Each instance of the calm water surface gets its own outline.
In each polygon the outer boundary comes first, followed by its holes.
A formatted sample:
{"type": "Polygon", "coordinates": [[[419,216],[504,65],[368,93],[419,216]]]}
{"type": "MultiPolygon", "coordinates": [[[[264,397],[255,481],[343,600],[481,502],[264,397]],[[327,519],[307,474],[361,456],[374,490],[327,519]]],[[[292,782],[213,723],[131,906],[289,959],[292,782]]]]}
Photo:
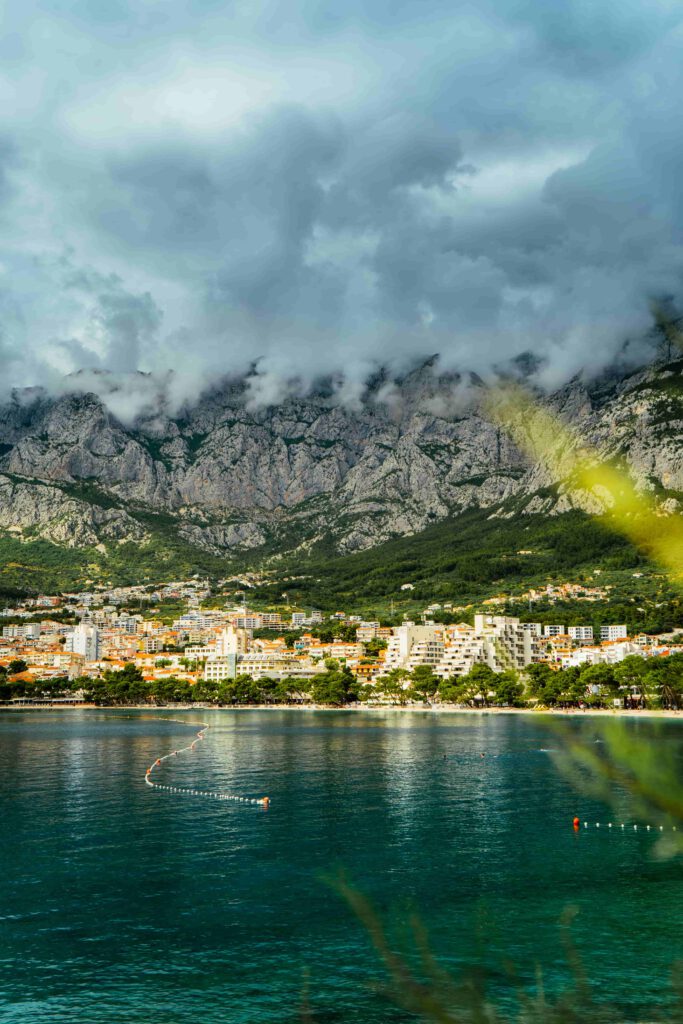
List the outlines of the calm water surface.
{"type": "MultiPolygon", "coordinates": [[[[558,742],[536,718],[388,713],[213,712],[175,713],[74,712],[0,715],[0,1019],[7,1024],[34,1022],[185,1024],[300,1021],[306,973],[316,1022],[405,1021],[369,988],[377,966],[365,934],[321,875],[342,865],[397,931],[417,908],[439,953],[450,966],[485,959],[495,975],[507,957],[531,985],[537,961],[551,987],[567,977],[558,919],[569,905],[579,910],[572,930],[601,996],[612,999],[630,1016],[650,1005],[667,985],[672,961],[683,954],[680,929],[683,873],[679,864],[651,859],[652,834],[573,833],[571,817],[610,820],[605,809],[575,794],[546,751],[558,742]],[[199,749],[163,769],[167,782],[272,797],[271,810],[154,792],[143,784],[144,769],[155,757],[185,743],[200,720],[213,726],[199,749]]],[[[681,745],[683,725],[666,723],[657,742],[681,745]]],[[[599,719],[569,722],[600,740],[599,719]]],[[[643,720],[628,725],[645,735],[656,727],[643,720]]]]}

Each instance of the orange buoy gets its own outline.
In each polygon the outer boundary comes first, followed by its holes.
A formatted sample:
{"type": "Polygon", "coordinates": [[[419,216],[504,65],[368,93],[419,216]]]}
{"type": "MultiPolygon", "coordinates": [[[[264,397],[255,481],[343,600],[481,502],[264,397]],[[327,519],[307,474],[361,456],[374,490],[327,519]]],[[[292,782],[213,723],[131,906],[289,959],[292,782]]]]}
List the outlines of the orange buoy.
{"type": "Polygon", "coordinates": [[[580,826],[580,821],[579,817],[575,816],[573,820],[573,826],[575,830],[578,830],[580,826]]]}

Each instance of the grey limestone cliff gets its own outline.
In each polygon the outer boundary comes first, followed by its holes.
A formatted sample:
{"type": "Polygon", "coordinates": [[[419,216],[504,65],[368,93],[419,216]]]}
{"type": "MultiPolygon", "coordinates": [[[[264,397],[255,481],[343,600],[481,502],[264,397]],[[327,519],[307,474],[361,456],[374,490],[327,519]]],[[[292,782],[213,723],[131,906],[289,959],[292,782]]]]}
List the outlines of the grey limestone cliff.
{"type": "MultiPolygon", "coordinates": [[[[288,399],[278,406],[251,409],[241,382],[227,382],[176,418],[155,414],[124,426],[94,394],[18,395],[0,410],[0,529],[22,536],[39,536],[67,546],[108,545],[127,540],[142,542],[147,535],[146,515],[159,513],[177,524],[178,536],[190,545],[216,553],[259,547],[269,542],[301,544],[326,535],[341,552],[361,549],[398,535],[414,533],[442,518],[476,506],[501,515],[512,498],[517,512],[555,514],[577,506],[597,512],[595,496],[577,493],[563,480],[562,453],[535,466],[482,411],[480,381],[438,376],[429,364],[400,381],[368,392],[363,401],[350,408],[323,394],[288,399]]],[[[650,367],[628,377],[591,385],[575,380],[544,401],[605,458],[624,460],[639,487],[653,491],[673,511],[683,490],[683,386],[680,363],[650,367]]]]}

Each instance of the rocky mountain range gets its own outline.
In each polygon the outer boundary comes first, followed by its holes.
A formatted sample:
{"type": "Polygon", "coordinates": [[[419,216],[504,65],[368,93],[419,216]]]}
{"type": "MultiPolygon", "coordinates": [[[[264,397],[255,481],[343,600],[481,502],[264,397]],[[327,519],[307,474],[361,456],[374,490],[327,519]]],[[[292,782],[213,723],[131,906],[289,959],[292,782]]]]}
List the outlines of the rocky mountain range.
{"type": "MultiPolygon", "coordinates": [[[[151,543],[159,522],[193,548],[223,556],[253,548],[266,552],[305,549],[322,538],[341,554],[369,548],[393,537],[415,533],[441,519],[477,507],[491,515],[558,514],[577,507],[595,511],[595,496],[576,493],[562,478],[562,458],[534,464],[486,414],[481,380],[440,374],[430,362],[400,380],[374,382],[361,401],[345,406],[328,390],[269,407],[251,408],[244,381],[227,380],[175,418],[157,410],[128,424],[120,423],[97,394],[72,392],[55,398],[42,393],[18,393],[0,409],[0,530],[24,541],[39,538],[70,548],[92,547],[105,552],[121,543],[151,543]]],[[[674,512],[683,493],[683,361],[658,362],[629,374],[613,374],[591,383],[577,378],[542,400],[605,459],[624,461],[639,486],[654,493],[664,512],[674,512]]]]}

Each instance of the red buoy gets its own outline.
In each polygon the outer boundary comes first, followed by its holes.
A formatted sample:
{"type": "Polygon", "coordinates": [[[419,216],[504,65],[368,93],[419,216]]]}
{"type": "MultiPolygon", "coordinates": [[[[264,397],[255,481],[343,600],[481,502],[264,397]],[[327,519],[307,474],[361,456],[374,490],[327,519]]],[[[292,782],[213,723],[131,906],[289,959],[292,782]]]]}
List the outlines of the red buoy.
{"type": "Polygon", "coordinates": [[[573,820],[573,826],[575,830],[578,830],[580,826],[580,821],[579,817],[575,816],[573,820]]]}

